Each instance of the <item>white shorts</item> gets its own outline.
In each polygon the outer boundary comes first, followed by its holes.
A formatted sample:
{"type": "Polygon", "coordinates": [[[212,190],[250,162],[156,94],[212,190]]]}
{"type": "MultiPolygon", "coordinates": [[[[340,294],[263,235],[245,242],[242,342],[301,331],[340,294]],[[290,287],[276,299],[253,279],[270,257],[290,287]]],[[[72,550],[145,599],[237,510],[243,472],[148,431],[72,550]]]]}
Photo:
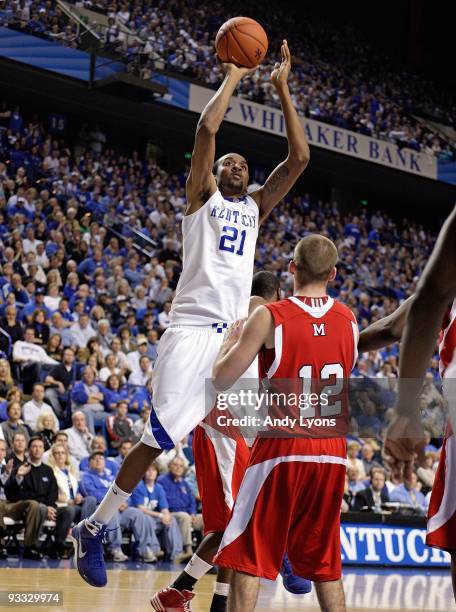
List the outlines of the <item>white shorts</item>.
{"type": "Polygon", "coordinates": [[[211,383],[213,366],[224,337],[225,326],[216,328],[202,327],[173,326],[168,328],[160,339],[152,377],[152,409],[141,439],[144,444],[166,450],[171,449],[195,428],[205,417],[213,407],[216,395],[211,383]]]}

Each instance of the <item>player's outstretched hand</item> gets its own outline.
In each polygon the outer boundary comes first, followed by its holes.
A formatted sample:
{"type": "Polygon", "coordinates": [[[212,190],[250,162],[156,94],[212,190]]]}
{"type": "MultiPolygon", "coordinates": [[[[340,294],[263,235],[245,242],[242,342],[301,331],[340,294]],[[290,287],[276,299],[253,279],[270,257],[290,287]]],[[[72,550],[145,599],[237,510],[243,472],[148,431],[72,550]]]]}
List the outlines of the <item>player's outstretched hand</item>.
{"type": "Polygon", "coordinates": [[[413,465],[416,460],[419,464],[423,464],[424,456],[425,440],[422,425],[418,420],[405,416],[396,415],[387,429],[384,443],[383,454],[384,459],[391,469],[393,479],[397,482],[403,478],[406,481],[410,481],[413,469],[413,465]]]}
{"type": "Polygon", "coordinates": [[[286,85],[291,68],[291,54],[286,40],[284,38],[281,48],[281,62],[276,63],[273,70],[271,74],[271,81],[277,89],[286,85]]]}

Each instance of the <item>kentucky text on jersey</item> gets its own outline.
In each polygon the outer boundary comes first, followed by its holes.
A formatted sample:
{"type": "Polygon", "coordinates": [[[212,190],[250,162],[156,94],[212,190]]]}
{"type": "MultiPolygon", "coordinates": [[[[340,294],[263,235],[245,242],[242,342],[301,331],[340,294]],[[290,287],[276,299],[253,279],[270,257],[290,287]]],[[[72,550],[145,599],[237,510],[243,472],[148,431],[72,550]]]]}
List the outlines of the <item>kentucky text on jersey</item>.
{"type": "Polygon", "coordinates": [[[214,205],[211,210],[211,216],[231,222],[237,225],[241,225],[245,227],[250,227],[255,228],[257,219],[255,215],[244,214],[237,210],[233,210],[227,207],[222,208],[216,205],[214,205]]]}

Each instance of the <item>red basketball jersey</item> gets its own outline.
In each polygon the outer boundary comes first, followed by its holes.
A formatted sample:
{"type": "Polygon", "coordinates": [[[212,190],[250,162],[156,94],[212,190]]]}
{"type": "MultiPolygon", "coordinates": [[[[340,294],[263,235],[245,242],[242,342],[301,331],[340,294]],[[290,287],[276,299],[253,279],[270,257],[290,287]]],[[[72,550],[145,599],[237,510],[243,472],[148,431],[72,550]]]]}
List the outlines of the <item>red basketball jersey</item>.
{"type": "MultiPolygon", "coordinates": [[[[456,298],[445,317],[443,324],[443,328],[441,332],[439,345],[440,363],[440,373],[443,379],[447,374],[447,370],[452,369],[456,362],[456,356],[455,352],[456,346],[456,298]]],[[[450,377],[456,377],[456,373],[452,372],[448,372],[450,377]]]]}
{"type": "Polygon", "coordinates": [[[357,359],[358,328],[355,316],[349,308],[330,297],[312,298],[295,296],[267,306],[273,316],[275,329],[275,349],[265,349],[260,354],[260,371],[262,379],[267,378],[272,392],[283,391],[293,395],[301,393],[300,404],[295,407],[289,401],[286,411],[274,408],[274,417],[286,413],[300,419],[291,426],[281,428],[281,433],[309,437],[336,437],[346,435],[348,426],[348,379],[357,359]],[[307,419],[314,419],[313,424],[307,419]]]}

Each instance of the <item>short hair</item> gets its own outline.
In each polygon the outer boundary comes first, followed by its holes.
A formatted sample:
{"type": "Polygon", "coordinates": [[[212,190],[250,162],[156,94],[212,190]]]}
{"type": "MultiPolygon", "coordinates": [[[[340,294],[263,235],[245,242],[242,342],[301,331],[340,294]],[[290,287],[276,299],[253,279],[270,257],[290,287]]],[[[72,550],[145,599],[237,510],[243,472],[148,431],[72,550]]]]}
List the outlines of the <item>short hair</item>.
{"type": "Polygon", "coordinates": [[[95,451],[91,453],[89,459],[90,461],[96,457],[97,456],[102,456],[104,459],[104,453],[101,451],[95,451]]]}
{"type": "Polygon", "coordinates": [[[335,266],[338,260],[338,254],[336,246],[331,240],[322,235],[317,234],[313,234],[307,236],[299,241],[295,248],[293,260],[296,266],[296,276],[298,283],[302,285],[309,282],[322,281],[327,281],[332,270],[335,266]]]}
{"type": "Polygon", "coordinates": [[[265,271],[261,271],[254,274],[252,281],[251,296],[256,296],[261,297],[267,300],[275,296],[280,289],[280,282],[276,275],[270,272],[265,271]]]}
{"type": "Polygon", "coordinates": [[[44,383],[40,382],[35,382],[33,385],[33,390],[34,390],[38,387],[43,387],[41,388],[45,389],[44,383]]]}
{"type": "Polygon", "coordinates": [[[22,436],[24,439],[25,441],[26,437],[25,434],[22,432],[15,432],[12,437],[13,444],[17,436],[22,436]]]}
{"type": "Polygon", "coordinates": [[[32,443],[36,441],[40,441],[43,445],[44,447],[44,441],[42,437],[38,435],[34,435],[30,437],[28,444],[28,448],[30,448],[32,443]]]}
{"type": "Polygon", "coordinates": [[[55,442],[59,436],[64,436],[68,441],[68,434],[64,431],[58,431],[53,435],[52,440],[54,442],[55,442]]]}

